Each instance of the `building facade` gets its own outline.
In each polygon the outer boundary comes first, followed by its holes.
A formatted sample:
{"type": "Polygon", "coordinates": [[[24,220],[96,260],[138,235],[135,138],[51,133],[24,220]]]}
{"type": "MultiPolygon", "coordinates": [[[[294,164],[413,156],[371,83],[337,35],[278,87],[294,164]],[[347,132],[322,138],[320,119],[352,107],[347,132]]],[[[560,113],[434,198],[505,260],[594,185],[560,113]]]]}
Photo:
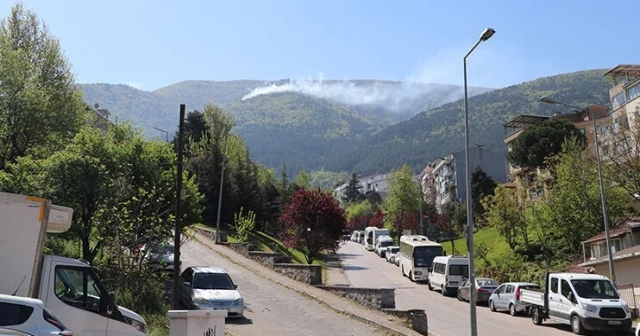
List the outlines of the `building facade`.
{"type": "MultiPolygon", "coordinates": [[[[439,212],[446,203],[458,200],[464,202],[466,199],[466,168],[465,151],[463,150],[448,155],[433,162],[425,168],[426,173],[420,178],[424,195],[433,195],[429,198],[435,205],[439,212]]],[[[478,166],[482,170],[497,183],[504,183],[507,179],[505,165],[506,159],[504,155],[493,152],[484,148],[480,145],[469,148],[470,176],[478,166]]]]}

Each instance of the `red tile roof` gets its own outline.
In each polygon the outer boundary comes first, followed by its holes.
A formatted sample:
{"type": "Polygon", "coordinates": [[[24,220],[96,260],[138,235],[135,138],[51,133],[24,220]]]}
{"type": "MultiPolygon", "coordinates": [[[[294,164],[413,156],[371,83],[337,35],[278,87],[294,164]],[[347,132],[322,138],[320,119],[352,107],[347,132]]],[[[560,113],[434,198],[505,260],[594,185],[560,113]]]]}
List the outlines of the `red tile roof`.
{"type": "MultiPolygon", "coordinates": [[[[613,228],[615,229],[610,229],[610,237],[618,237],[631,232],[631,228],[621,228],[617,229],[613,228]]],[[[606,239],[606,232],[602,232],[596,235],[585,241],[585,243],[590,243],[606,239]]]]}

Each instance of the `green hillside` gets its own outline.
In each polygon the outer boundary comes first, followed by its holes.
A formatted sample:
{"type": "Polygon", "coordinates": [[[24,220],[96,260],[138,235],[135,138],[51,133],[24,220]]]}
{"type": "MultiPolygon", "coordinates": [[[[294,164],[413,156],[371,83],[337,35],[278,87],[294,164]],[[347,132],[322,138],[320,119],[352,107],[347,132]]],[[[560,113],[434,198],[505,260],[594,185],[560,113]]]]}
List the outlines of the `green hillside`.
{"type": "MultiPolygon", "coordinates": [[[[420,113],[408,120],[390,126],[358,143],[350,150],[335,153],[326,159],[324,167],[329,170],[340,171],[344,170],[362,173],[384,172],[407,163],[417,170],[439,157],[464,149],[464,129],[463,102],[461,100],[420,113]]],[[[571,112],[539,101],[541,96],[551,96],[555,99],[570,104],[581,106],[609,103],[608,91],[610,84],[603,76],[605,70],[598,69],[578,72],[542,78],[478,95],[469,99],[470,144],[483,144],[486,148],[499,152],[506,153],[506,147],[503,141],[505,133],[503,125],[510,119],[520,114],[551,115],[556,111],[571,112]]]]}

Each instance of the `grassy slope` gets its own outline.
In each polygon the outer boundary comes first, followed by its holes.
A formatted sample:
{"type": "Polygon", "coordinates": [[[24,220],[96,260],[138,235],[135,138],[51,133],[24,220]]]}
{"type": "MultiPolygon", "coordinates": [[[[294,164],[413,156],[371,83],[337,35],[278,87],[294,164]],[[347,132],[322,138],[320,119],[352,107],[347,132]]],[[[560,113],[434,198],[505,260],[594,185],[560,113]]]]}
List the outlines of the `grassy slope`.
{"type": "MultiPolygon", "coordinates": [[[[276,252],[290,257],[294,263],[306,264],[304,255],[300,250],[287,248],[280,240],[261,231],[255,231],[249,234],[248,241],[257,245],[260,250],[266,252],[276,252]]],[[[223,224],[223,231],[227,232],[229,242],[239,242],[235,236],[235,232],[234,228],[223,224]]],[[[212,228],[203,224],[196,224],[197,227],[208,229],[213,229],[212,228]]],[[[323,260],[316,260],[313,264],[324,266],[323,260]]]]}
{"type": "MultiPolygon", "coordinates": [[[[502,253],[507,251],[509,248],[505,240],[493,229],[483,229],[474,234],[474,243],[477,252],[477,247],[483,245],[488,247],[489,251],[486,257],[491,260],[498,256],[502,253]]],[[[456,254],[461,255],[467,255],[468,251],[465,239],[464,238],[460,238],[454,241],[454,245],[456,250],[456,254]]],[[[441,242],[442,246],[446,250],[448,255],[452,255],[452,247],[451,243],[447,241],[448,242],[441,242]]],[[[476,259],[478,263],[484,264],[485,263],[481,260],[476,252],[476,259]]]]}

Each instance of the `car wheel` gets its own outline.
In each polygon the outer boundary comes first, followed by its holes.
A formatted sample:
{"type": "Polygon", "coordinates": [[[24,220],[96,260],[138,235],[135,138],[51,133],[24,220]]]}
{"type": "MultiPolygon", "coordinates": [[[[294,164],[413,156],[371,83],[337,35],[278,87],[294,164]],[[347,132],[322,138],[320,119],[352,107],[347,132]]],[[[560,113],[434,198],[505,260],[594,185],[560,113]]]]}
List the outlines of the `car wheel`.
{"type": "Polygon", "coordinates": [[[401,270],[403,278],[405,275],[404,268],[402,265],[401,270]]]}
{"type": "Polygon", "coordinates": [[[541,325],[542,323],[542,318],[540,315],[540,308],[536,307],[533,307],[531,310],[531,316],[533,324],[537,325],[541,325]]]}
{"type": "Polygon", "coordinates": [[[517,314],[517,310],[516,312],[515,306],[514,304],[510,304],[509,307],[509,312],[511,316],[516,316],[517,314]]]}
{"type": "Polygon", "coordinates": [[[574,315],[571,319],[571,324],[572,330],[575,334],[582,335],[584,334],[584,328],[581,322],[579,317],[576,315],[574,315]]]}
{"type": "Polygon", "coordinates": [[[441,287],[441,292],[442,296],[446,296],[447,292],[446,293],[446,289],[443,284],[441,287]]]}
{"type": "Polygon", "coordinates": [[[457,293],[457,298],[459,301],[463,301],[463,299],[462,294],[460,290],[458,290],[457,293]]]}
{"type": "Polygon", "coordinates": [[[409,273],[409,277],[410,281],[415,282],[414,278],[413,277],[413,273],[411,270],[409,273]]]}
{"type": "Polygon", "coordinates": [[[495,312],[496,310],[494,303],[491,299],[489,302],[489,308],[491,312],[495,312]]]}
{"type": "Polygon", "coordinates": [[[431,291],[435,290],[434,289],[431,284],[429,280],[428,285],[428,289],[431,291]]]}

